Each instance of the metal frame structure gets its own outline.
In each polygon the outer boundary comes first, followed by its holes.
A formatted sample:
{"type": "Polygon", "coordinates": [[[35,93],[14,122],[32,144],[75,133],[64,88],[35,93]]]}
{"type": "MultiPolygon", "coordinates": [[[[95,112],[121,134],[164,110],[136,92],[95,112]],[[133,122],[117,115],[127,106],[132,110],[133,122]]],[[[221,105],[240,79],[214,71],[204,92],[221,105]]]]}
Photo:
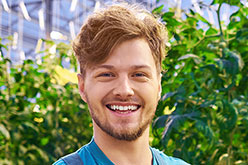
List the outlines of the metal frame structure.
{"type": "MultiPolygon", "coordinates": [[[[88,15],[100,6],[104,4],[112,3],[119,0],[0,0],[0,38],[5,38],[8,36],[13,36],[12,46],[6,54],[12,61],[12,63],[17,63],[26,58],[33,58],[37,56],[35,49],[40,38],[57,40],[69,43],[71,39],[73,39],[88,15]]],[[[192,9],[202,16],[207,17],[210,23],[214,26],[218,26],[216,11],[213,10],[214,6],[209,5],[211,0],[167,0],[158,2],[158,0],[120,0],[121,1],[126,1],[132,3],[138,3],[144,5],[149,11],[163,4],[168,4],[164,6],[165,11],[170,8],[176,11],[176,17],[185,17],[184,12],[192,9]]],[[[228,15],[230,15],[230,6],[226,6],[221,13],[227,19],[223,21],[228,21],[228,15]]],[[[199,27],[204,28],[204,24],[199,21],[199,27]]]]}
{"type": "MultiPolygon", "coordinates": [[[[53,39],[61,41],[68,42],[75,37],[75,33],[77,33],[86,17],[96,8],[103,4],[111,3],[111,1],[102,0],[98,1],[94,0],[1,0],[2,4],[0,2],[0,37],[5,38],[8,36],[13,36],[13,40],[11,49],[7,53],[14,63],[22,60],[26,58],[34,58],[36,54],[35,55],[35,50],[37,43],[40,38],[49,39],[53,39]]],[[[156,0],[131,0],[131,2],[140,3],[150,10],[158,5],[157,4],[156,0]]]]}

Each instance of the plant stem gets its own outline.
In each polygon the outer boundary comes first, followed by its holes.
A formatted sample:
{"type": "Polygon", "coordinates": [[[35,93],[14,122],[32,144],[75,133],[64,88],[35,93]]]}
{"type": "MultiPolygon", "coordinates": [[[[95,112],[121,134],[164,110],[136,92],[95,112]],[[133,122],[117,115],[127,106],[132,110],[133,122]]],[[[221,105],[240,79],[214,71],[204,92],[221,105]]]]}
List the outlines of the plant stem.
{"type": "Polygon", "coordinates": [[[200,43],[206,39],[216,37],[220,37],[220,36],[218,33],[217,35],[215,34],[213,35],[205,36],[202,38],[196,43],[191,47],[194,48],[200,44],[200,43]]]}
{"type": "Polygon", "coordinates": [[[220,3],[218,8],[217,11],[217,15],[219,26],[220,32],[221,40],[224,41],[224,39],[222,27],[220,17],[220,11],[222,4],[223,3],[220,3]]]}
{"type": "Polygon", "coordinates": [[[236,125],[235,127],[232,131],[230,135],[230,143],[227,150],[228,156],[227,161],[227,165],[231,165],[232,157],[233,159],[232,146],[233,136],[236,130],[236,125]]]}

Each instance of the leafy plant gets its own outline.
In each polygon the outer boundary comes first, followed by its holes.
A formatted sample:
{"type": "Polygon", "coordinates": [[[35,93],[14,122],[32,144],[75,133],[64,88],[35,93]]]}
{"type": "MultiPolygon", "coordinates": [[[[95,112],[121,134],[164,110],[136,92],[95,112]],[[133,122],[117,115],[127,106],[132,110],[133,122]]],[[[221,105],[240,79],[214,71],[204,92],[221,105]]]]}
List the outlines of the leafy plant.
{"type": "Polygon", "coordinates": [[[30,60],[25,60],[22,65],[12,65],[8,71],[8,63],[11,64],[11,60],[4,57],[2,49],[7,49],[7,47],[1,44],[1,53],[0,70],[1,78],[0,85],[1,89],[0,94],[0,147],[0,161],[4,164],[45,164],[52,163],[60,157],[77,149],[91,140],[92,132],[91,119],[88,112],[87,107],[78,94],[77,85],[69,82],[65,83],[65,80],[61,83],[61,75],[57,71],[58,68],[62,68],[62,62],[65,58],[69,63],[71,69],[76,70],[75,59],[68,45],[61,43],[57,44],[51,41],[44,41],[49,49],[42,52],[43,56],[34,61],[30,60]],[[50,53],[50,47],[56,48],[57,53],[50,53]]]}
{"type": "Polygon", "coordinates": [[[163,96],[158,106],[157,117],[153,125],[153,133],[154,137],[152,143],[155,147],[159,148],[169,155],[179,157],[192,164],[248,164],[248,127],[247,123],[248,115],[248,90],[247,86],[248,74],[248,19],[247,21],[248,9],[238,1],[220,1],[214,0],[212,4],[220,4],[217,11],[219,26],[218,30],[205,19],[197,13],[191,10],[190,13],[186,13],[186,20],[176,18],[174,12],[169,12],[163,13],[161,9],[155,12],[160,11],[161,19],[165,22],[171,39],[170,42],[171,47],[163,64],[166,71],[162,78],[163,96]],[[224,2],[229,4],[238,6],[239,10],[231,15],[229,24],[226,27],[220,19],[220,9],[224,2]],[[199,22],[204,22],[207,27],[207,31],[198,27],[199,22]]]}

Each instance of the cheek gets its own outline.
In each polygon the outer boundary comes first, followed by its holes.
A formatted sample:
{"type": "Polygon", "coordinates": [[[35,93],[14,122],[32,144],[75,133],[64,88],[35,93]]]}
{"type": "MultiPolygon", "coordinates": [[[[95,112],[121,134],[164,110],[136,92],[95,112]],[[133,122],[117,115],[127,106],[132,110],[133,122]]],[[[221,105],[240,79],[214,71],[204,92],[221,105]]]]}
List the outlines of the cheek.
{"type": "Polygon", "coordinates": [[[90,100],[95,99],[92,101],[96,101],[103,98],[108,92],[110,90],[109,87],[108,87],[105,85],[98,83],[92,83],[85,86],[85,91],[87,94],[90,100]]]}
{"type": "Polygon", "coordinates": [[[138,86],[141,96],[152,99],[158,98],[157,97],[159,93],[158,85],[152,84],[152,83],[150,84],[140,85],[138,86]]]}
{"type": "MultiPolygon", "coordinates": [[[[153,86],[147,85],[145,86],[141,86],[139,87],[139,91],[137,91],[138,94],[141,99],[143,100],[145,107],[151,110],[153,110],[155,111],[158,101],[158,89],[153,86]]],[[[151,112],[153,111],[149,111],[151,112]]]]}

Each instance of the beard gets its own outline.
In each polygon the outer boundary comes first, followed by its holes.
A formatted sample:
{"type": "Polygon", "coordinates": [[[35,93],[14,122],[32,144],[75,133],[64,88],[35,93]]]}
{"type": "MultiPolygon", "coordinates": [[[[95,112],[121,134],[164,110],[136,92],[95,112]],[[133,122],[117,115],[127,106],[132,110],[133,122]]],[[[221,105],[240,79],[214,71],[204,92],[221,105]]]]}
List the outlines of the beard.
{"type": "Polygon", "coordinates": [[[106,133],[114,138],[115,138],[119,140],[129,141],[133,141],[139,138],[143,133],[149,125],[151,123],[152,119],[152,118],[141,125],[141,124],[136,128],[132,130],[116,130],[107,122],[101,122],[97,116],[95,115],[93,111],[91,111],[91,114],[92,118],[97,125],[106,133]]]}
{"type": "Polygon", "coordinates": [[[128,130],[120,132],[121,131],[116,131],[110,124],[101,122],[96,116],[92,115],[92,118],[97,125],[106,133],[114,138],[118,139],[119,140],[129,141],[133,141],[140,137],[149,124],[150,123],[148,123],[142,127],[137,128],[134,130],[130,131],[128,130]]]}
{"type": "MultiPolygon", "coordinates": [[[[130,129],[128,128],[118,129],[113,126],[106,120],[105,121],[101,120],[101,116],[95,112],[99,111],[101,111],[92,105],[94,104],[91,104],[91,99],[90,101],[88,97],[86,94],[87,103],[89,107],[91,118],[92,116],[92,119],[97,125],[100,129],[109,135],[116,139],[126,141],[134,141],[140,137],[147,128],[152,121],[153,118],[155,114],[155,111],[147,116],[146,115],[145,121],[139,123],[139,125],[135,128],[130,129]]],[[[122,120],[121,122],[124,126],[128,121],[122,120]]],[[[149,111],[150,109],[146,110],[149,111]]],[[[144,111],[143,113],[145,113],[144,111]]]]}

